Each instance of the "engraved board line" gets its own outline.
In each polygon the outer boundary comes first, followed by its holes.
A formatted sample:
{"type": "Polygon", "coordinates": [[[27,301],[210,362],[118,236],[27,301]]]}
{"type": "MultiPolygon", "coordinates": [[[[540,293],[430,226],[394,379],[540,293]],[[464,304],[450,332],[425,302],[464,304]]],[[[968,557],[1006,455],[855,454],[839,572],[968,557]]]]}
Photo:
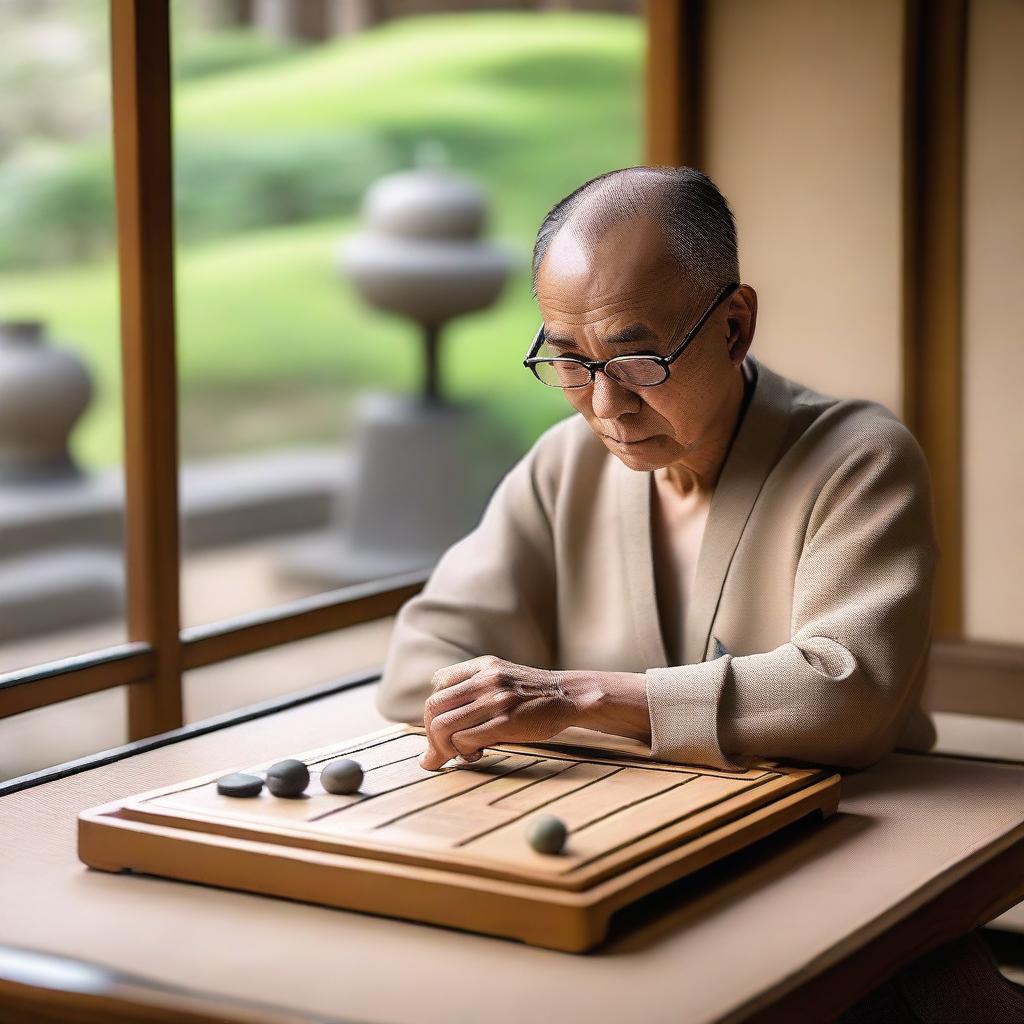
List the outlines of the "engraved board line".
{"type": "MultiPolygon", "coordinates": [[[[502,778],[506,778],[546,760],[552,760],[542,755],[501,774],[486,777],[481,783],[457,794],[449,794],[439,799],[412,809],[394,818],[373,827],[378,828],[425,809],[459,797],[464,793],[478,790],[489,782],[502,778]]],[[[325,811],[306,820],[311,823],[320,821],[350,808],[363,805],[367,802],[431,780],[445,773],[439,773],[422,778],[413,779],[395,786],[381,793],[368,795],[357,801],[325,811]]],[[[551,779],[568,771],[581,762],[571,760],[563,769],[543,778],[532,781],[512,792],[491,801],[492,805],[519,794],[537,784],[551,779]]],[[[582,782],[574,788],[536,806],[542,806],[569,793],[575,793],[601,779],[582,782]]],[[[491,754],[498,759],[491,764],[497,764],[511,757],[524,755],[504,754],[491,754]]],[[[416,754],[388,763],[391,765],[414,759],[421,755],[416,754]]],[[[449,772],[471,770],[464,768],[454,768],[445,770],[449,772]]],[[[381,765],[369,770],[368,774],[388,765],[381,765]]],[[[608,774],[614,774],[623,769],[618,768],[608,774]]]]}
{"type": "MultiPolygon", "coordinates": [[[[661,822],[644,831],[637,833],[615,846],[578,861],[572,866],[571,870],[579,870],[619,851],[633,843],[641,840],[673,825],[692,815],[702,814],[727,801],[749,792],[781,777],[781,773],[771,773],[759,779],[749,780],[750,784],[741,788],[738,792],[725,795],[684,813],[673,819],[661,822]]],[[[693,839],[718,826],[722,822],[710,821],[707,827],[687,838],[693,839]]],[[[585,828],[598,822],[589,823],[585,828]]]]}
{"type": "MultiPolygon", "coordinates": [[[[488,777],[478,784],[453,794],[448,794],[438,799],[407,810],[391,818],[373,825],[373,829],[383,828],[400,820],[417,814],[432,807],[454,800],[460,800],[467,793],[478,791],[490,783],[502,778],[507,778],[538,764],[546,758],[538,758],[499,774],[488,777]]],[[[526,816],[553,802],[571,795],[576,795],[583,790],[607,779],[624,770],[623,768],[616,768],[605,775],[594,779],[584,781],[570,790],[557,794],[498,825],[485,829],[473,838],[477,838],[526,816]]],[[[492,806],[504,799],[515,797],[540,782],[547,782],[573,767],[583,762],[573,762],[568,768],[554,774],[527,784],[516,790],[490,802],[492,806]]],[[[406,785],[410,785],[430,780],[420,779],[406,785]]],[[[452,846],[465,845],[461,842],[454,842],[452,846]]],[[[344,807],[338,810],[348,809],[344,807]]]]}
{"type": "MultiPolygon", "coordinates": [[[[356,753],[372,749],[378,746],[402,740],[409,736],[420,735],[415,733],[400,734],[382,737],[371,743],[342,748],[327,756],[306,762],[308,767],[334,760],[343,754],[356,753]]],[[[186,785],[179,789],[173,790],[173,794],[186,793],[201,788],[210,784],[210,780],[199,780],[190,785],[186,785]]],[[[263,770],[256,768],[240,768],[235,770],[247,773],[263,770]]],[[[390,764],[420,756],[418,753],[405,758],[400,758],[390,764]]],[[[379,765],[370,770],[375,770],[379,767],[384,767],[388,765],[379,765]]],[[[151,797],[150,799],[159,799],[159,797],[151,797]]],[[[267,762],[268,766],[274,762],[267,762]]]]}
{"type": "MultiPolygon", "coordinates": [[[[371,828],[376,829],[385,827],[412,815],[447,802],[461,797],[468,793],[474,792],[499,779],[508,777],[541,762],[539,758],[522,765],[514,766],[494,775],[489,775],[476,784],[454,794],[446,794],[439,798],[404,811],[390,818],[375,824],[371,828]]],[[[499,764],[503,761],[508,760],[508,755],[491,764],[499,764]]]]}
{"type": "Polygon", "coordinates": [[[341,748],[325,756],[318,756],[307,763],[309,767],[334,760],[344,755],[359,753],[385,744],[394,743],[410,737],[424,738],[420,733],[401,733],[396,735],[382,737],[371,743],[341,748]]]}
{"type": "MultiPolygon", "coordinates": [[[[548,805],[571,795],[575,795],[585,788],[606,781],[625,769],[620,768],[608,774],[584,783],[575,789],[553,796],[548,800],[525,810],[506,821],[492,825],[471,836],[454,842],[451,847],[465,846],[491,833],[512,825],[548,805]]],[[[653,793],[638,797],[601,814],[570,830],[570,834],[575,834],[606,818],[650,799],[657,795],[671,791],[694,780],[698,776],[688,776],[656,794],[653,793]]],[[[522,791],[515,791],[517,795],[522,791]]]]}
{"type": "MultiPolygon", "coordinates": [[[[539,784],[550,780],[570,770],[574,767],[575,762],[568,762],[565,767],[548,775],[534,780],[511,792],[498,797],[488,802],[490,806],[494,806],[509,798],[520,795],[527,790],[539,784]]],[[[543,760],[553,760],[543,756],[533,763],[535,764],[539,763],[543,760]]]]}
{"type": "MultiPolygon", "coordinates": [[[[672,791],[695,780],[698,776],[689,776],[658,792],[643,795],[630,800],[620,806],[604,812],[584,822],[578,826],[570,830],[571,834],[576,834],[605,819],[653,798],[672,791]]],[[[605,779],[610,778],[606,775],[605,779]]],[[[601,779],[596,781],[605,781],[601,779]]]]}
{"type": "MultiPolygon", "coordinates": [[[[365,771],[367,774],[380,769],[389,767],[402,762],[418,758],[421,754],[412,754],[381,763],[373,766],[365,771]]],[[[322,769],[314,766],[326,762],[314,762],[307,765],[310,769],[318,774],[322,774],[322,769]]],[[[330,762],[337,758],[331,758],[330,762]]],[[[372,798],[368,795],[367,799],[372,798]]],[[[380,794],[372,794],[375,796],[380,794]]]]}
{"type": "Polygon", "coordinates": [[[614,752],[600,753],[598,748],[549,746],[542,742],[528,744],[511,742],[496,743],[485,749],[495,751],[502,750],[512,753],[526,754],[526,747],[530,748],[529,752],[551,759],[581,761],[597,764],[609,764],[649,771],[693,773],[708,777],[747,782],[749,778],[760,778],[767,774],[779,776],[790,772],[777,770],[776,762],[761,762],[741,771],[732,771],[700,765],[694,765],[648,759],[632,758],[614,752]],[[749,775],[758,770],[760,775],[749,775]]]}
{"type": "MultiPolygon", "coordinates": [[[[359,800],[331,809],[307,819],[306,822],[317,822],[353,807],[360,807],[375,799],[393,794],[412,786],[431,781],[445,774],[465,770],[458,768],[451,768],[437,773],[398,784],[380,793],[365,795],[359,800]]],[[[495,778],[500,778],[518,771],[522,766],[511,771],[507,771],[495,776],[487,776],[478,785],[461,792],[469,792],[480,787],[495,778]]],[[[515,755],[503,754],[495,755],[496,759],[492,764],[497,764],[515,755]]],[[[416,759],[421,755],[415,754],[390,763],[392,765],[416,759]]],[[[453,794],[422,806],[426,807],[433,806],[459,794],[453,794]]],[[[368,776],[379,768],[375,767],[367,771],[368,776]]],[[[388,765],[380,765],[381,769],[388,765]]]]}

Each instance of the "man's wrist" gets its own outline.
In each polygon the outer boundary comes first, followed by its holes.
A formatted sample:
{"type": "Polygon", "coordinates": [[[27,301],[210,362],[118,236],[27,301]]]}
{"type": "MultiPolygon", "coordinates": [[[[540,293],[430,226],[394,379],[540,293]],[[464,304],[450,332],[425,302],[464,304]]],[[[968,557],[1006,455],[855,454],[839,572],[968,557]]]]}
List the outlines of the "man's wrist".
{"type": "Polygon", "coordinates": [[[650,741],[650,720],[645,673],[578,671],[562,672],[562,690],[578,711],[577,725],[609,734],[630,737],[646,742],[650,741]]]}

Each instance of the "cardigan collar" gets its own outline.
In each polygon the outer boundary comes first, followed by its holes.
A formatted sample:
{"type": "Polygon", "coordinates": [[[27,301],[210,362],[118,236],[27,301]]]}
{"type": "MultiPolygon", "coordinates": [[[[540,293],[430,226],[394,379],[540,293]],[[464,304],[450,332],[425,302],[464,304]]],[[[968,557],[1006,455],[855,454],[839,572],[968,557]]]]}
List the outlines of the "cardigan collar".
{"type": "MultiPolygon", "coordinates": [[[[706,660],[714,619],[731,561],[762,485],[776,462],[789,420],[791,396],[786,380],[749,354],[745,358],[754,378],[754,388],[741,422],[728,451],[712,496],[698,560],[690,607],[685,610],[683,664],[706,660]]],[[[654,574],[651,513],[654,481],[652,471],[634,471],[612,455],[622,479],[620,486],[620,529],[639,653],[646,667],[664,667],[668,660],[658,613],[654,574]]]]}

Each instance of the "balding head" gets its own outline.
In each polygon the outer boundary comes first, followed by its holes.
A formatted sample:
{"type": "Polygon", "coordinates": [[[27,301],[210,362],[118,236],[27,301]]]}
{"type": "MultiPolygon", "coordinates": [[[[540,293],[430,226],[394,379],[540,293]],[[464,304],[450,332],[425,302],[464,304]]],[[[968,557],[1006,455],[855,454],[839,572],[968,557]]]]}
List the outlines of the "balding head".
{"type": "MultiPolygon", "coordinates": [[[[559,202],[547,214],[539,230],[533,251],[532,290],[536,298],[539,270],[556,236],[576,245],[558,245],[559,260],[563,260],[576,249],[580,260],[592,265],[597,244],[613,230],[620,240],[628,238],[630,224],[640,221],[655,221],[660,227],[661,243],[656,254],[646,245],[642,258],[663,261],[667,272],[685,280],[695,305],[711,299],[727,282],[739,280],[735,221],[727,202],[708,176],[690,167],[637,166],[611,171],[590,179],[559,202]]],[[[628,249],[622,252],[623,264],[630,256],[628,249]]]]}
{"type": "Polygon", "coordinates": [[[669,354],[689,330],[696,331],[660,385],[631,387],[600,371],[589,382],[562,392],[612,452],[632,469],[649,471],[658,468],[691,474],[703,486],[713,486],[745,392],[741,365],[753,338],[757,306],[756,291],[745,283],[727,293],[725,286],[739,281],[734,220],[726,202],[708,177],[689,167],[631,167],[590,180],[559,203],[545,218],[534,249],[533,285],[543,320],[542,343],[536,354],[541,359],[568,357],[596,363],[621,354],[669,354]]]}

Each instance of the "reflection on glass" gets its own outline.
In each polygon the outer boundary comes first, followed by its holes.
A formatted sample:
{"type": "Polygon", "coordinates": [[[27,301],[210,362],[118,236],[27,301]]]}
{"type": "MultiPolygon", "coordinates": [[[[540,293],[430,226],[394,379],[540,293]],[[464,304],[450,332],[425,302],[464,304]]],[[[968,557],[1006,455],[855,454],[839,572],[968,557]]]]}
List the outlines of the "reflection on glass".
{"type": "Polygon", "coordinates": [[[496,479],[546,426],[570,412],[563,398],[521,373],[521,354],[535,328],[538,310],[530,292],[529,260],[536,228],[551,205],[586,179],[606,170],[641,162],[642,27],[634,3],[614,13],[474,10],[386,19],[385,5],[363,4],[364,19],[302,20],[298,5],[218,5],[174,4],[175,128],[181,441],[185,463],[182,498],[186,624],[198,624],[286,599],[424,565],[472,524],[496,479]]]}
{"type": "MultiPolygon", "coordinates": [[[[538,319],[529,281],[529,257],[536,226],[553,203],[593,174],[640,162],[642,33],[635,5],[623,0],[621,13],[473,10],[385,20],[384,5],[258,4],[174,0],[173,13],[176,211],[184,620],[195,625],[344,583],[339,538],[358,523],[357,537],[379,532],[363,573],[381,573],[383,552],[400,568],[448,540],[433,527],[477,514],[458,494],[480,493],[539,432],[568,411],[562,397],[521,374],[520,358],[538,319]],[[387,273],[363,274],[348,257],[361,236],[362,270],[387,240],[387,273]],[[348,12],[336,24],[308,13],[329,7],[348,12]],[[428,482],[448,498],[444,508],[424,492],[428,482]],[[490,285],[481,276],[488,253],[495,257],[490,285]],[[437,450],[416,455],[423,437],[436,439],[437,450]]],[[[118,297],[110,118],[108,13],[106,0],[6,0],[0,6],[0,479],[0,673],[123,641],[122,460],[118,297]]],[[[62,760],[123,739],[124,694],[117,690],[0,722],[1,776],[62,760]]],[[[301,675],[312,682],[382,658],[387,623],[367,626],[367,645],[325,643],[301,675]]],[[[250,695],[237,674],[221,700],[236,705],[293,684],[281,663],[250,695]]]]}
{"type": "MultiPolygon", "coordinates": [[[[187,672],[184,679],[185,722],[192,723],[232,711],[254,703],[317,687],[356,673],[373,672],[382,664],[393,619],[390,617],[337,631],[333,633],[295,642],[239,658],[187,672]]],[[[367,686],[359,702],[373,718],[368,727],[378,728],[385,724],[373,706],[373,688],[367,686]]]]}

